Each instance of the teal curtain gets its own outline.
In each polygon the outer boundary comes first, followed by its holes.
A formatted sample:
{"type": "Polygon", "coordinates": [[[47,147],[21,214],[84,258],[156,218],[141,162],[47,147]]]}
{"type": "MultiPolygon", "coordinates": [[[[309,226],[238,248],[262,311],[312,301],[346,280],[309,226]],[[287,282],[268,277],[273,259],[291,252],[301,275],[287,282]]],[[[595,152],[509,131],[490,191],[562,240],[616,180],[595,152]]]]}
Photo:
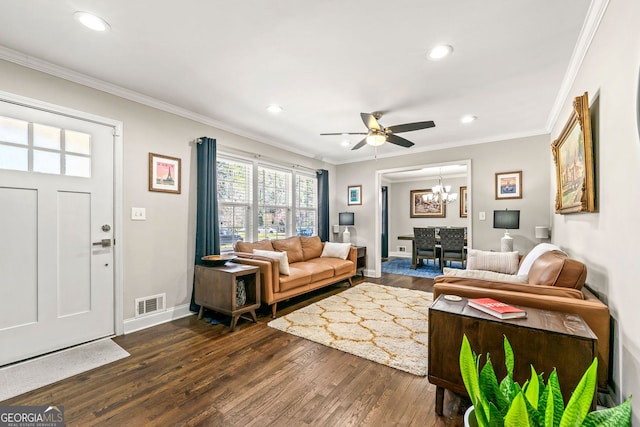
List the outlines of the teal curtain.
{"type": "Polygon", "coordinates": [[[388,258],[388,242],[389,238],[388,225],[388,187],[383,185],[381,189],[382,193],[382,208],[381,241],[381,257],[384,259],[388,258]]]}
{"type": "MultiPolygon", "coordinates": [[[[220,254],[217,191],[217,177],[216,140],[212,138],[202,137],[197,145],[197,203],[195,264],[202,264],[202,256],[220,254]]],[[[193,290],[190,307],[191,311],[199,311],[199,306],[195,304],[193,290]]]]}
{"type": "Polygon", "coordinates": [[[318,191],[318,235],[322,241],[329,241],[329,229],[330,225],[329,216],[329,183],[328,170],[321,169],[316,171],[318,191]]]}

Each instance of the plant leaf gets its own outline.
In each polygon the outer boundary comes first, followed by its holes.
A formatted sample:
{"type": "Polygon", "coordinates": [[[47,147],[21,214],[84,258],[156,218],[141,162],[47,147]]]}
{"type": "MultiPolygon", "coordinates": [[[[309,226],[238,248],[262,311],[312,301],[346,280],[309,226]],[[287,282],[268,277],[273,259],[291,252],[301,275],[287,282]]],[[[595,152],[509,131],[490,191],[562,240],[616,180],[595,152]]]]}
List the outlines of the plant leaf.
{"type": "Polygon", "coordinates": [[[554,369],[551,374],[548,380],[547,388],[549,391],[547,405],[551,404],[554,408],[553,415],[554,416],[553,425],[555,427],[559,427],[564,411],[564,403],[558,379],[556,370],[554,369]]]}
{"type": "Polygon", "coordinates": [[[615,407],[602,410],[594,411],[589,413],[583,422],[581,426],[590,427],[627,427],[631,425],[631,396],[623,403],[615,407]]]}
{"type": "Polygon", "coordinates": [[[504,423],[505,427],[530,427],[529,419],[524,396],[522,393],[518,393],[512,402],[510,408],[505,417],[505,421],[504,423]]]}
{"type": "Polygon", "coordinates": [[[509,408],[509,401],[505,398],[500,389],[489,355],[487,355],[487,361],[480,373],[479,382],[480,389],[483,393],[483,397],[489,402],[493,402],[496,406],[502,417],[504,416],[509,408]]]}
{"type": "Polygon", "coordinates": [[[530,364],[531,370],[531,377],[524,388],[524,393],[525,397],[530,404],[536,409],[538,408],[539,392],[539,379],[534,367],[530,364]]]}
{"type": "Polygon", "coordinates": [[[512,348],[505,334],[504,339],[505,366],[506,366],[508,376],[513,380],[514,362],[514,356],[512,348]]]}
{"type": "Polygon", "coordinates": [[[560,427],[580,426],[588,413],[594,398],[597,374],[597,357],[594,360],[581,379],[574,391],[566,407],[560,423],[560,427]]]}
{"type": "Polygon", "coordinates": [[[466,335],[463,336],[459,359],[461,374],[466,390],[477,411],[479,405],[477,401],[480,397],[479,380],[477,366],[477,357],[472,353],[470,345],[466,335]]]}
{"type": "Polygon", "coordinates": [[[547,404],[545,406],[541,406],[541,408],[544,408],[544,426],[552,426],[557,427],[559,424],[560,418],[556,416],[554,403],[554,396],[555,390],[553,385],[549,385],[545,390],[545,394],[541,400],[541,404],[543,401],[547,404]]]}

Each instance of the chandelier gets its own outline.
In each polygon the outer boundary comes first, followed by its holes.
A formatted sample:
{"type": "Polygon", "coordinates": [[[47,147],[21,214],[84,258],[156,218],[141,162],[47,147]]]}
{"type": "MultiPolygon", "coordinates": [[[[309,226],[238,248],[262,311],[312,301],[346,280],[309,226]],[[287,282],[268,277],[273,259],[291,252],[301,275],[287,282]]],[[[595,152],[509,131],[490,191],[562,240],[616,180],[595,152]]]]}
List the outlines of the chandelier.
{"type": "Polygon", "coordinates": [[[440,174],[438,177],[438,184],[432,188],[432,192],[423,196],[427,199],[425,200],[435,206],[439,206],[448,204],[456,201],[458,197],[457,193],[451,193],[451,185],[443,185],[442,181],[442,177],[440,174]]]}

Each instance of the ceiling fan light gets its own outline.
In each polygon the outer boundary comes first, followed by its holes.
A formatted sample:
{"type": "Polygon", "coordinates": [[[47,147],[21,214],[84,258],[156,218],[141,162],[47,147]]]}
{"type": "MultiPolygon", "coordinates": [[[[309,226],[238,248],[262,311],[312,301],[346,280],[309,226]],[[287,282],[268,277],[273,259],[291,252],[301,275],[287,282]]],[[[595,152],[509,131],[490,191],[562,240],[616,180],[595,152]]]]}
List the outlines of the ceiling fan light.
{"type": "Polygon", "coordinates": [[[386,136],[382,134],[371,134],[366,137],[367,144],[371,145],[372,146],[379,146],[383,144],[386,140],[386,136]]]}

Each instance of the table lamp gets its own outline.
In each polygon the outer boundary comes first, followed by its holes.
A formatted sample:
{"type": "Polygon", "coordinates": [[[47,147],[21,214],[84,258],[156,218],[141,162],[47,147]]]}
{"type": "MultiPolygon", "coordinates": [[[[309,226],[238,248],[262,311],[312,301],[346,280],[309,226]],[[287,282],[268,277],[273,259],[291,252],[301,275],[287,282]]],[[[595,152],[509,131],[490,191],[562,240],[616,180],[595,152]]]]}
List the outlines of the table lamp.
{"type": "Polygon", "coordinates": [[[346,226],[342,236],[342,241],[345,243],[350,243],[351,241],[350,236],[349,227],[354,225],[354,212],[339,212],[339,226],[346,226]]]}
{"type": "Polygon", "coordinates": [[[509,229],[519,229],[519,224],[520,210],[514,210],[510,211],[506,209],[503,211],[494,211],[493,228],[505,229],[505,233],[501,240],[501,252],[509,252],[513,251],[513,238],[509,234],[509,229]]]}

